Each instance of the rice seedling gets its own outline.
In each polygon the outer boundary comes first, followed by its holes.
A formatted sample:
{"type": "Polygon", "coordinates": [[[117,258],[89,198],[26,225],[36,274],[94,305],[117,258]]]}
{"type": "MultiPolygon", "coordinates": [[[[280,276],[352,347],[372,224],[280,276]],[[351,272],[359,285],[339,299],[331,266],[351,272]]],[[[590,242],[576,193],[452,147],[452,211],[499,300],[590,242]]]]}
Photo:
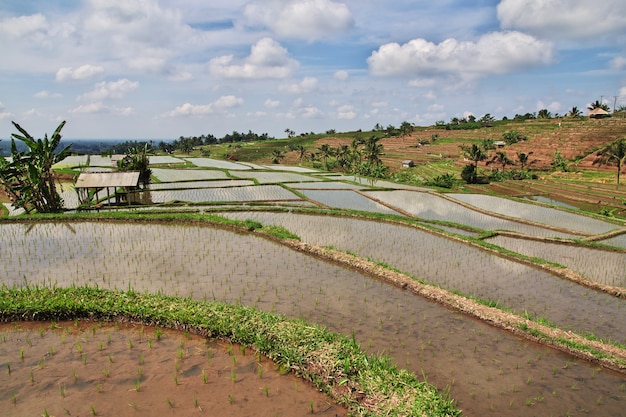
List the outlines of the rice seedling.
{"type": "Polygon", "coordinates": [[[233,404],[233,398],[232,394],[229,394],[228,399],[229,403],[232,404],[233,404]]]}
{"type": "Polygon", "coordinates": [[[90,411],[93,416],[96,416],[97,414],[95,409],[93,405],[90,405],[90,411]]]}
{"type": "Polygon", "coordinates": [[[17,402],[17,396],[16,394],[12,394],[11,399],[12,404],[14,404],[14,406],[17,402]]]}
{"type": "Polygon", "coordinates": [[[10,363],[6,363],[6,366],[8,375],[11,375],[11,368],[10,363]]]}
{"type": "Polygon", "coordinates": [[[208,376],[203,368],[202,373],[202,379],[204,384],[207,384],[208,382],[208,376]]]}
{"type": "Polygon", "coordinates": [[[134,389],[136,392],[140,392],[141,390],[141,383],[140,379],[136,379],[134,383],[134,389]]]}
{"type": "Polygon", "coordinates": [[[175,373],[173,376],[173,377],[175,384],[175,385],[179,385],[178,375],[175,373]]]}
{"type": "Polygon", "coordinates": [[[169,407],[172,408],[174,407],[174,405],[171,399],[169,398],[170,397],[166,398],[166,401],[169,407]]]}

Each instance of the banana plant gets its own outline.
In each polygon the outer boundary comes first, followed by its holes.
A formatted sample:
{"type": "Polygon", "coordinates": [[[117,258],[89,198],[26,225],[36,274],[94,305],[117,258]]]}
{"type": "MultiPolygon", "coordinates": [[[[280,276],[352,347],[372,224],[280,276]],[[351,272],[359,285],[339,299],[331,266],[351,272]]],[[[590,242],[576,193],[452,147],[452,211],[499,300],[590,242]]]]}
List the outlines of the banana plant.
{"type": "Polygon", "coordinates": [[[71,144],[59,152],[55,152],[62,137],[60,133],[66,122],[62,121],[49,139],[46,133],[43,139],[35,139],[17,123],[12,122],[19,133],[12,134],[11,152],[12,156],[11,161],[0,161],[0,185],[11,199],[14,206],[23,208],[28,212],[35,210],[40,213],[51,212],[58,212],[63,210],[63,201],[56,189],[54,174],[52,170],[53,165],[70,155],[71,144]],[[23,142],[28,148],[27,153],[17,150],[16,140],[23,142]]]}

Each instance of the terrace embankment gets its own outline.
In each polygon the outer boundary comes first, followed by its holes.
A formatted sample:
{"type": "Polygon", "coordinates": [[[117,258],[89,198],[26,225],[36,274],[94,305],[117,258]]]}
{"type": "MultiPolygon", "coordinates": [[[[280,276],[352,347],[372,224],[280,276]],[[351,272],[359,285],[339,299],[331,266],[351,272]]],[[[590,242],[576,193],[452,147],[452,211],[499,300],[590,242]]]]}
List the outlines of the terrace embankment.
{"type": "Polygon", "coordinates": [[[327,248],[323,248],[293,240],[284,243],[297,250],[312,254],[318,257],[344,264],[399,287],[436,302],[447,307],[479,319],[491,325],[537,342],[545,344],[583,359],[598,363],[603,366],[626,374],[626,350],[619,347],[598,341],[592,341],[568,331],[540,324],[501,310],[487,306],[465,297],[459,296],[439,288],[420,283],[405,275],[380,266],[374,263],[355,256],[327,248]]]}

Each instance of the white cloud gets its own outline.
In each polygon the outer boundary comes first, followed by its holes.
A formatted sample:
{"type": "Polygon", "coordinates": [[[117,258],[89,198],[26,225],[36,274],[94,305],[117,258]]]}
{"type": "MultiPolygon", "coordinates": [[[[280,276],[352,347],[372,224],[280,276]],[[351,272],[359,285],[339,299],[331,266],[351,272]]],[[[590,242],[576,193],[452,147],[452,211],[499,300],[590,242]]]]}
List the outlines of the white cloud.
{"type": "Polygon", "coordinates": [[[626,3],[622,0],[605,0],[597,2],[593,2],[586,0],[502,0],[497,7],[497,15],[502,27],[506,29],[520,29],[540,36],[576,40],[585,40],[591,37],[609,37],[613,35],[624,35],[626,28],[626,3]]]}
{"type": "Polygon", "coordinates": [[[191,72],[185,71],[181,71],[183,72],[178,72],[168,77],[169,80],[177,82],[188,81],[194,78],[193,74],[191,72]]]}
{"type": "Polygon", "coordinates": [[[561,108],[562,107],[561,103],[557,102],[558,101],[553,101],[548,104],[546,104],[542,101],[538,101],[536,105],[537,110],[546,109],[553,113],[558,112],[561,108]]]}
{"type": "Polygon", "coordinates": [[[617,56],[611,60],[609,64],[612,69],[618,70],[622,70],[626,69],[626,58],[622,56],[617,56]]]}
{"type": "Polygon", "coordinates": [[[229,108],[236,107],[242,104],[244,101],[243,99],[232,95],[227,95],[229,96],[223,96],[218,99],[215,103],[215,106],[222,108],[229,108]]]}
{"type": "Polygon", "coordinates": [[[313,106],[307,106],[301,109],[300,108],[300,113],[301,117],[306,118],[315,118],[319,117],[323,114],[322,113],[317,107],[313,106]]]}
{"type": "Polygon", "coordinates": [[[46,90],[42,90],[34,94],[34,97],[39,99],[56,98],[63,96],[59,93],[52,93],[46,90]]]}
{"type": "Polygon", "coordinates": [[[280,105],[280,101],[276,100],[268,99],[264,102],[264,106],[267,108],[275,108],[279,106],[280,105]]]}
{"type": "Polygon", "coordinates": [[[403,76],[421,78],[437,78],[443,75],[456,75],[466,78],[474,78],[494,74],[502,74],[533,66],[551,63],[553,55],[553,48],[551,44],[519,32],[494,32],[482,36],[477,42],[461,41],[449,39],[437,44],[421,39],[415,39],[405,44],[390,43],[383,45],[368,58],[369,69],[374,75],[387,76],[403,76]]]}
{"type": "Polygon", "coordinates": [[[336,80],[345,81],[349,78],[349,74],[347,71],[343,70],[338,70],[340,71],[336,71],[333,76],[336,80]]]}
{"type": "Polygon", "coordinates": [[[281,85],[278,89],[282,92],[293,94],[298,94],[309,93],[313,91],[317,88],[318,82],[317,78],[311,77],[306,77],[299,83],[281,85]]]}
{"type": "Polygon", "coordinates": [[[354,106],[350,105],[344,105],[337,108],[337,119],[351,120],[357,117],[357,114],[354,108],[354,106]]]}
{"type": "Polygon", "coordinates": [[[70,109],[70,113],[79,114],[113,114],[123,116],[128,116],[134,113],[134,109],[131,107],[127,107],[107,106],[100,102],[88,103],[90,104],[81,105],[71,110],[70,109]]]}
{"type": "Polygon", "coordinates": [[[62,82],[67,81],[85,80],[91,78],[104,72],[104,68],[100,66],[94,65],[86,64],[76,68],[70,67],[63,67],[58,70],[56,74],[56,81],[62,82]]]}
{"type": "Polygon", "coordinates": [[[0,103],[0,120],[2,120],[13,116],[13,114],[7,111],[5,106],[1,101],[0,103]]]}
{"type": "Polygon", "coordinates": [[[79,106],[69,111],[72,113],[101,113],[105,111],[105,108],[102,102],[98,102],[94,103],[91,103],[83,105],[79,105],[79,106]]]}
{"type": "Polygon", "coordinates": [[[117,99],[124,97],[128,93],[138,88],[139,84],[138,82],[133,82],[125,78],[115,81],[97,83],[92,91],[85,94],[78,99],[92,101],[98,101],[110,98],[117,99]]]}
{"type": "Polygon", "coordinates": [[[185,103],[171,111],[164,113],[161,117],[179,117],[202,116],[210,115],[219,113],[221,114],[225,114],[222,109],[236,107],[243,103],[243,99],[230,95],[228,96],[223,96],[214,102],[206,104],[199,104],[195,105],[190,103],[185,103]]]}
{"type": "Polygon", "coordinates": [[[38,38],[39,40],[46,35],[48,28],[48,23],[46,17],[41,14],[34,14],[36,15],[13,17],[0,21],[0,34],[8,37],[12,39],[34,38],[38,38]]]}
{"type": "Polygon", "coordinates": [[[244,7],[244,22],[250,26],[259,26],[266,27],[281,36],[302,39],[313,40],[328,37],[351,28],[355,22],[349,9],[344,3],[328,0],[273,0],[271,1],[253,1],[244,7]]]}
{"type": "Polygon", "coordinates": [[[440,104],[433,104],[428,107],[428,111],[431,112],[439,113],[444,111],[445,108],[444,105],[440,104]]]}
{"type": "Polygon", "coordinates": [[[256,44],[252,46],[250,55],[240,62],[235,62],[233,55],[228,55],[222,56],[212,59],[209,63],[210,72],[215,75],[228,78],[247,78],[252,79],[275,78],[284,78],[289,76],[298,68],[299,64],[296,60],[290,58],[287,50],[274,40],[269,38],[264,38],[259,40],[256,44]]]}
{"type": "Polygon", "coordinates": [[[191,116],[199,116],[212,114],[215,112],[214,105],[211,103],[203,105],[193,105],[190,103],[186,103],[177,107],[173,110],[164,115],[168,117],[191,116]]]}

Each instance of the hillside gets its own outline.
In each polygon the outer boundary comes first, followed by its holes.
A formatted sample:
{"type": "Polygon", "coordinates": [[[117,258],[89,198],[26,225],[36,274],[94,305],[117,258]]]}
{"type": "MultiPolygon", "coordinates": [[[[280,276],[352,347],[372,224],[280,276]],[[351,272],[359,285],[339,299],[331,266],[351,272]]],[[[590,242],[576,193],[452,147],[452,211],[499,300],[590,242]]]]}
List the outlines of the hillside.
{"type": "MultiPolygon", "coordinates": [[[[401,169],[402,161],[410,159],[419,164],[449,159],[459,164],[464,164],[459,145],[463,144],[480,143],[483,139],[502,140],[503,133],[515,131],[527,137],[526,141],[508,146],[502,149],[514,161],[516,152],[533,152],[531,160],[536,161],[532,167],[536,169],[549,169],[554,153],[558,150],[566,159],[573,160],[581,157],[585,157],[577,166],[591,168],[594,157],[592,153],[602,146],[626,136],[626,118],[612,118],[600,120],[592,120],[584,118],[576,119],[564,119],[532,120],[521,122],[513,121],[506,123],[498,122],[494,126],[473,130],[446,130],[442,128],[419,128],[412,135],[386,138],[381,141],[385,149],[385,155],[382,159],[394,173],[401,169]],[[434,143],[422,146],[418,145],[418,140],[431,141],[435,134],[437,138],[434,143]]],[[[323,144],[329,144],[334,147],[352,142],[350,138],[326,137],[315,142],[315,147],[319,147],[323,144]]],[[[364,138],[367,133],[360,133],[364,138]]],[[[297,163],[295,159],[291,162],[297,163]]]]}

